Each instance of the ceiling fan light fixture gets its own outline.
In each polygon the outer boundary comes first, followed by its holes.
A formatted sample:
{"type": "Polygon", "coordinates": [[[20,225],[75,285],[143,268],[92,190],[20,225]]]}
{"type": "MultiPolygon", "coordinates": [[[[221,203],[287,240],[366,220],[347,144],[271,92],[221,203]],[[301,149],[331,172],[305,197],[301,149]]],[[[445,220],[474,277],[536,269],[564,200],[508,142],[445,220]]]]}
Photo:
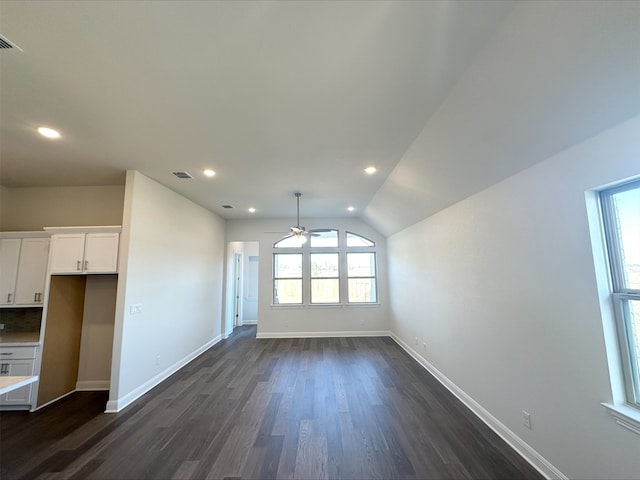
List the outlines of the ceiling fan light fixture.
{"type": "Polygon", "coordinates": [[[210,178],[216,175],[216,173],[213,169],[209,168],[204,168],[202,171],[205,176],[210,178]]]}
{"type": "Polygon", "coordinates": [[[349,212],[353,212],[355,209],[355,207],[354,206],[351,206],[347,207],[347,209],[349,212]]]}
{"type": "Polygon", "coordinates": [[[38,127],[37,130],[39,134],[47,138],[52,139],[56,139],[61,137],[61,134],[57,131],[51,128],[47,127],[38,127]]]}
{"type": "Polygon", "coordinates": [[[364,169],[364,170],[368,175],[372,175],[373,174],[377,171],[376,167],[372,166],[369,166],[364,169]]]}
{"type": "Polygon", "coordinates": [[[250,207],[249,209],[248,207],[248,212],[253,214],[254,212],[255,214],[256,210],[254,207],[250,207]]]}

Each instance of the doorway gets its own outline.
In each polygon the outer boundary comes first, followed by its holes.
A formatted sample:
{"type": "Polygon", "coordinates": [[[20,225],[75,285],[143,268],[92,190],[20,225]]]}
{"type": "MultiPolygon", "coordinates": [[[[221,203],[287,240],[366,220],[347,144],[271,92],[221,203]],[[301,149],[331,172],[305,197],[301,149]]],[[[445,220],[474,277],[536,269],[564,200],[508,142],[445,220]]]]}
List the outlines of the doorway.
{"type": "Polygon", "coordinates": [[[253,325],[258,323],[258,286],[259,264],[259,243],[255,241],[229,242],[227,253],[226,300],[225,317],[223,329],[225,339],[235,328],[245,325],[253,325]]]}

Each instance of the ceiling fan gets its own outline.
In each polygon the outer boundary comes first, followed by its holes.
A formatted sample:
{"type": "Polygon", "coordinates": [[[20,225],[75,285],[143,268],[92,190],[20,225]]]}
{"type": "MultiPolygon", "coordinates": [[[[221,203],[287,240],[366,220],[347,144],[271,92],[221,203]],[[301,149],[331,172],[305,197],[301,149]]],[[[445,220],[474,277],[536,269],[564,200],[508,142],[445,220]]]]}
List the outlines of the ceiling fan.
{"type": "Polygon", "coordinates": [[[290,228],[291,233],[282,238],[292,237],[292,236],[296,237],[298,241],[302,244],[306,242],[309,235],[314,236],[320,236],[317,234],[306,230],[304,226],[300,226],[300,197],[303,195],[299,192],[295,193],[297,208],[296,225],[291,227],[290,228]]]}

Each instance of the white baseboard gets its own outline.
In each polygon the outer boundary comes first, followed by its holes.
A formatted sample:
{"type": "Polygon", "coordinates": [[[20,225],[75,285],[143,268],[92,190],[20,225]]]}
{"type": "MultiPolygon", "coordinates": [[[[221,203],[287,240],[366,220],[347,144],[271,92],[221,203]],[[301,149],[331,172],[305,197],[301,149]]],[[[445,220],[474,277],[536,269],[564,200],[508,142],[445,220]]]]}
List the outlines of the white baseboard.
{"type": "Polygon", "coordinates": [[[193,352],[183,358],[130,392],[116,400],[111,400],[107,402],[105,413],[116,413],[120,411],[176,372],[210,348],[222,340],[222,335],[218,336],[193,352]]]}
{"type": "Polygon", "coordinates": [[[30,411],[33,412],[56,402],[72,394],[77,390],[73,390],[69,392],[49,401],[41,405],[39,405],[35,408],[30,411]]]}
{"type": "Polygon", "coordinates": [[[534,449],[479,404],[442,373],[407,344],[394,334],[390,333],[391,338],[428,371],[446,388],[455,396],[481,420],[499,436],[516,452],[544,476],[548,479],[553,480],[569,480],[569,478],[562,473],[534,449]]]}
{"type": "Polygon", "coordinates": [[[239,325],[239,326],[250,325],[257,325],[258,322],[257,319],[255,320],[243,320],[239,325]]]}
{"type": "Polygon", "coordinates": [[[312,338],[335,337],[372,337],[391,336],[390,331],[326,331],[322,332],[258,332],[255,338],[312,338]]]}
{"type": "Polygon", "coordinates": [[[76,391],[102,391],[110,389],[110,380],[94,380],[92,381],[78,381],[76,384],[76,391]]]}

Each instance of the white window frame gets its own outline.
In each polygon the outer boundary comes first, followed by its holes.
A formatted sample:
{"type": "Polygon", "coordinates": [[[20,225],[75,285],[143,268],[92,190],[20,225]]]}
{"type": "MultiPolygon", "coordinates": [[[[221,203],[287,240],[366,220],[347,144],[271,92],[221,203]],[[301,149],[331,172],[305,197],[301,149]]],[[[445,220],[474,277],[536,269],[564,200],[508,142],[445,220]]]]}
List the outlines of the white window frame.
{"type": "MultiPolygon", "coordinates": [[[[294,247],[278,247],[279,240],[273,244],[272,271],[272,306],[284,308],[301,307],[324,307],[331,308],[349,306],[379,306],[379,271],[377,250],[375,241],[363,235],[354,232],[333,228],[321,229],[337,231],[338,241],[338,247],[311,247],[311,241],[306,242],[300,246],[294,247]],[[339,262],[339,301],[335,303],[313,303],[311,296],[312,275],[311,270],[311,258],[312,254],[337,253],[339,262]],[[302,303],[275,303],[275,281],[283,279],[275,278],[275,254],[302,254],[302,303]],[[349,275],[348,277],[347,253],[373,253],[375,261],[375,276],[366,278],[373,278],[375,285],[375,302],[349,302],[348,287],[349,275]],[[372,243],[370,246],[347,247],[347,233],[358,236],[372,243]]],[[[351,277],[355,278],[363,278],[365,277],[351,277]]],[[[313,277],[317,279],[322,277],[313,277]]]]}
{"type": "Polygon", "coordinates": [[[304,305],[305,295],[304,283],[305,271],[305,265],[303,252],[301,252],[299,248],[276,248],[273,253],[272,260],[272,301],[273,305],[284,306],[299,306],[304,305]],[[301,303],[276,303],[276,280],[300,280],[301,284],[301,303]],[[275,264],[276,264],[275,259],[277,255],[301,255],[301,277],[276,277],[275,264]]]}
{"type": "MultiPolygon", "coordinates": [[[[599,195],[605,238],[611,282],[611,296],[613,304],[615,321],[626,400],[626,407],[631,407],[635,413],[631,415],[640,419],[640,372],[637,368],[637,363],[633,361],[633,354],[640,354],[632,349],[633,342],[631,335],[638,335],[628,313],[628,304],[629,300],[640,301],[640,289],[633,289],[625,286],[622,247],[617,234],[617,214],[613,199],[615,194],[631,190],[640,189],[640,180],[636,180],[600,191],[599,195]]],[[[631,429],[640,434],[640,430],[631,429]]],[[[606,405],[613,410],[612,406],[606,405]]]]}

